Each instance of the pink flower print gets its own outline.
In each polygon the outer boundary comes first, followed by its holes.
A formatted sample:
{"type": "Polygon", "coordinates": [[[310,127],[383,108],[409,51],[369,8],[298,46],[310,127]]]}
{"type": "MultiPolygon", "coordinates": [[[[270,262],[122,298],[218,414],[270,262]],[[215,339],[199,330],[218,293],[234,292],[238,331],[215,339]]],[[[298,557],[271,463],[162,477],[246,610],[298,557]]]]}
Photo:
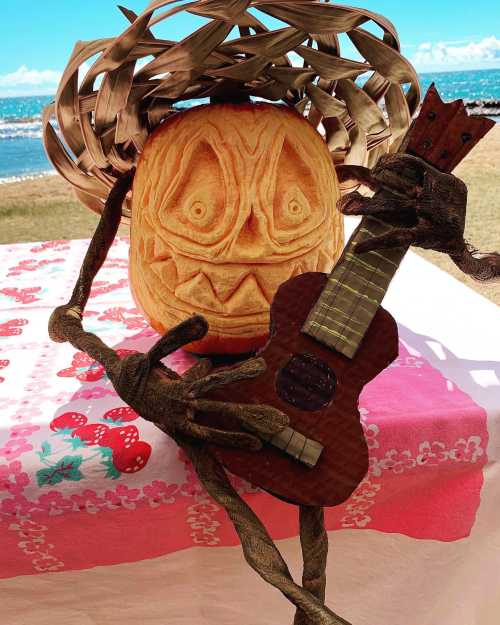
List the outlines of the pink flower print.
{"type": "Polygon", "coordinates": [[[70,499],[76,504],[77,509],[86,511],[91,514],[96,514],[104,504],[104,500],[98,497],[96,493],[90,489],[86,489],[80,494],[82,495],[76,494],[72,495],[70,499]]]}
{"type": "Polygon", "coordinates": [[[184,465],[186,473],[186,481],[182,484],[181,489],[182,495],[190,497],[195,497],[205,493],[204,489],[199,480],[192,463],[183,449],[179,448],[177,452],[177,457],[184,465]]]}
{"type": "Polygon", "coordinates": [[[422,466],[424,465],[429,466],[434,466],[448,459],[449,454],[444,443],[438,441],[428,442],[430,441],[425,441],[419,445],[419,453],[416,459],[416,464],[422,466]]]}
{"type": "Polygon", "coordinates": [[[127,269],[128,271],[128,259],[119,258],[113,259],[114,258],[109,258],[105,261],[104,265],[104,269],[112,268],[116,268],[127,269]]]}
{"type": "Polygon", "coordinates": [[[178,350],[172,354],[168,356],[165,362],[167,366],[181,375],[195,365],[198,360],[193,356],[187,352],[183,350],[178,350]]]}
{"type": "Polygon", "coordinates": [[[21,471],[22,467],[21,463],[19,461],[15,461],[7,465],[0,465],[0,491],[6,491],[13,495],[20,494],[29,483],[30,482],[28,474],[21,471]]]}
{"type": "Polygon", "coordinates": [[[128,509],[135,509],[141,492],[139,489],[130,489],[122,484],[117,487],[115,491],[106,491],[104,495],[105,500],[108,502],[108,507],[115,509],[118,507],[122,507],[128,509]]]}
{"type": "Polygon", "coordinates": [[[369,456],[369,464],[368,475],[375,477],[380,477],[382,473],[382,469],[384,468],[384,460],[380,460],[373,456],[369,456]]]}
{"type": "Polygon", "coordinates": [[[100,399],[106,396],[116,396],[116,392],[112,389],[106,389],[105,387],[101,387],[97,387],[89,388],[85,388],[81,389],[72,395],[71,400],[84,399],[88,400],[95,399],[100,399]]]}
{"type": "Polygon", "coordinates": [[[8,409],[10,407],[18,404],[19,400],[7,397],[0,397],[0,410],[8,409]]]}
{"type": "Polygon", "coordinates": [[[0,336],[8,337],[13,336],[18,336],[22,334],[22,330],[21,327],[28,324],[28,320],[24,319],[14,319],[1,323],[0,324],[0,336]]]}
{"type": "Polygon", "coordinates": [[[13,287],[9,288],[0,289],[0,293],[4,295],[13,299],[16,303],[27,304],[32,303],[36,301],[40,301],[40,298],[35,295],[41,292],[41,287],[30,287],[21,289],[13,287]]]}
{"type": "MultiPolygon", "coordinates": [[[[0,369],[3,369],[7,367],[10,363],[10,361],[5,359],[1,360],[0,361],[0,369]]],[[[0,383],[4,382],[5,379],[4,378],[0,376],[0,383]]]]}
{"type": "Polygon", "coordinates": [[[23,437],[30,436],[36,431],[40,430],[40,426],[28,424],[20,424],[12,427],[10,431],[10,439],[16,439],[19,437],[23,437]]]}
{"type": "Polygon", "coordinates": [[[12,460],[33,449],[33,446],[27,443],[26,439],[21,437],[16,437],[16,438],[8,440],[4,447],[0,448],[0,456],[3,456],[9,460],[12,460]]]}
{"type": "Polygon", "coordinates": [[[167,484],[164,482],[158,480],[154,480],[150,485],[142,487],[144,494],[149,500],[151,507],[158,507],[162,503],[174,503],[175,499],[173,496],[179,489],[178,485],[172,484],[167,484]]]}
{"type": "Polygon", "coordinates": [[[360,407],[359,410],[360,418],[361,422],[365,422],[366,421],[369,414],[369,410],[363,407],[360,407]]]}
{"type": "Polygon", "coordinates": [[[149,327],[145,328],[143,328],[140,332],[130,337],[130,339],[136,340],[145,339],[153,337],[158,337],[158,333],[156,331],[149,327]]]}
{"type": "Polygon", "coordinates": [[[379,448],[379,443],[376,437],[379,433],[379,428],[376,424],[371,424],[367,425],[366,423],[362,423],[365,437],[367,444],[369,450],[379,448]]]}
{"type": "Polygon", "coordinates": [[[39,253],[48,250],[65,251],[70,249],[69,242],[65,240],[55,240],[51,241],[44,242],[37,246],[30,248],[30,252],[35,253],[39,253]]]}
{"type": "Polygon", "coordinates": [[[26,388],[26,390],[39,395],[44,393],[47,389],[47,383],[46,379],[33,379],[26,388]]]}
{"type": "MultiPolygon", "coordinates": [[[[371,482],[365,478],[359,485],[354,492],[352,496],[353,500],[359,501],[360,500],[368,500],[373,499],[381,488],[381,484],[375,484],[371,482]]],[[[359,503],[355,505],[359,506],[359,503]]]]}
{"type": "Polygon", "coordinates": [[[43,411],[39,405],[33,405],[36,403],[40,404],[41,396],[36,396],[32,395],[28,397],[25,394],[25,398],[20,400],[18,406],[18,414],[16,414],[15,419],[22,422],[29,422],[34,417],[43,416],[43,411]]]}
{"type": "Polygon", "coordinates": [[[70,392],[66,391],[62,391],[54,395],[47,395],[47,399],[56,404],[57,405],[64,405],[69,401],[74,399],[74,394],[70,392]]]}
{"type": "Polygon", "coordinates": [[[9,272],[7,275],[8,277],[21,275],[22,272],[31,271],[35,271],[41,267],[52,264],[61,263],[66,262],[61,258],[48,260],[48,259],[41,260],[31,259],[20,261],[16,266],[9,268],[9,272]]]}
{"type": "Polygon", "coordinates": [[[47,512],[50,516],[54,516],[62,514],[66,511],[73,509],[73,503],[69,500],[65,499],[61,493],[56,491],[51,491],[42,495],[41,494],[38,500],[38,506],[43,510],[47,512]]]}
{"type": "Polygon", "coordinates": [[[33,508],[32,502],[28,501],[24,495],[20,494],[16,494],[15,498],[6,498],[0,501],[0,512],[7,515],[14,516],[18,518],[28,516],[33,508]]]}
{"type": "Polygon", "coordinates": [[[115,308],[108,309],[97,319],[100,321],[110,321],[124,324],[127,329],[141,329],[147,327],[148,324],[136,308],[128,309],[124,307],[113,307],[115,308]]]}
{"type": "Polygon", "coordinates": [[[128,285],[128,279],[124,278],[115,283],[113,283],[106,281],[98,281],[94,282],[92,288],[90,297],[96,297],[100,295],[109,293],[119,289],[124,288],[128,285]]]}
{"type": "Polygon", "coordinates": [[[345,516],[341,519],[341,523],[342,527],[346,528],[351,527],[356,527],[363,528],[367,526],[370,522],[373,519],[361,510],[356,509],[356,510],[351,511],[345,516]]]}
{"type": "Polygon", "coordinates": [[[465,440],[464,438],[460,439],[455,443],[455,447],[450,452],[450,458],[457,462],[466,462],[475,463],[479,457],[481,457],[485,452],[481,446],[481,438],[478,436],[472,436],[465,440]]]}
{"type": "Polygon", "coordinates": [[[65,567],[65,564],[50,553],[41,552],[39,557],[32,560],[35,569],[39,572],[42,573],[50,571],[51,572],[55,572],[65,567]]]}
{"type": "Polygon", "coordinates": [[[402,452],[393,449],[385,453],[385,459],[383,459],[381,463],[384,469],[390,470],[397,474],[399,474],[406,470],[413,469],[416,465],[416,461],[411,457],[411,453],[408,449],[402,452]]]}
{"type": "MultiPolygon", "coordinates": [[[[73,357],[71,367],[60,371],[56,374],[60,377],[74,377],[83,382],[92,382],[97,381],[104,377],[105,373],[104,367],[84,352],[76,352],[73,357]]],[[[122,358],[138,352],[134,350],[119,349],[116,352],[119,357],[122,358]]]]}

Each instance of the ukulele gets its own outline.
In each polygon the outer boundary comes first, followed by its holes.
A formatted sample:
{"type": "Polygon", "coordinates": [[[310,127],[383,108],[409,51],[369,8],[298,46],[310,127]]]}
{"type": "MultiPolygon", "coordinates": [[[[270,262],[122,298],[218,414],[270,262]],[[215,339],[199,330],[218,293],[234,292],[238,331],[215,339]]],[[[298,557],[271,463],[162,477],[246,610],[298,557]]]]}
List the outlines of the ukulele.
{"type": "MultiPolygon", "coordinates": [[[[267,343],[257,354],[266,360],[267,370],[262,376],[234,384],[231,388],[231,401],[272,405],[290,417],[290,426],[266,442],[260,452],[255,452],[211,445],[210,449],[228,470],[287,502],[310,506],[335,506],[346,500],[366,475],[368,467],[368,451],[358,411],[358,398],[364,386],[389,365],[398,356],[398,334],[396,322],[380,304],[408,246],[356,254],[353,246],[364,240],[387,233],[393,227],[373,217],[364,217],[349,241],[342,256],[330,274],[311,272],[292,278],[281,285],[274,297],[270,312],[270,336],[267,343]]],[[[469,117],[461,100],[445,105],[432,85],[422,104],[420,113],[409,130],[400,150],[421,158],[441,171],[449,173],[494,124],[490,119],[469,117]]],[[[233,421],[216,415],[198,415],[196,421],[225,429],[239,429],[233,421]]],[[[226,391],[218,390],[208,394],[212,399],[227,400],[226,391]]]]}

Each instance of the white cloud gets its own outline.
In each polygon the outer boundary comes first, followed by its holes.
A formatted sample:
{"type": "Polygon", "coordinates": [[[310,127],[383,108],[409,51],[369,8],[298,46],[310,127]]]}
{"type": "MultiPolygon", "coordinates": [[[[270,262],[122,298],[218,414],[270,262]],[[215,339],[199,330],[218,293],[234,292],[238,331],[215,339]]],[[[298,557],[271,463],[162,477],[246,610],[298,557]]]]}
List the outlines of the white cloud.
{"type": "MultiPolygon", "coordinates": [[[[26,65],[22,65],[15,71],[11,73],[0,75],[0,97],[39,95],[54,95],[61,79],[63,72],[58,70],[45,70],[29,69],[26,65]]],[[[88,60],[79,67],[79,85],[92,65],[88,60]]],[[[136,65],[136,71],[137,71],[154,57],[148,57],[138,61],[136,65]]],[[[102,75],[100,75],[94,84],[94,88],[98,88],[102,80],[102,75]]]]}
{"type": "Polygon", "coordinates": [[[0,95],[24,95],[35,94],[39,95],[55,93],[58,84],[62,75],[61,71],[49,70],[42,70],[30,69],[25,65],[23,65],[14,72],[6,74],[0,75],[0,95]]]}
{"type": "Polygon", "coordinates": [[[45,70],[41,71],[37,70],[29,70],[27,66],[22,65],[18,70],[10,74],[0,75],[0,87],[9,87],[25,85],[37,86],[51,84],[57,85],[61,77],[61,72],[50,70],[45,70]]]}
{"type": "Polygon", "coordinates": [[[429,69],[447,69],[451,71],[463,68],[480,68],[500,67],[500,40],[493,35],[478,42],[440,42],[436,43],[424,42],[419,45],[411,60],[418,70],[429,69]]]}

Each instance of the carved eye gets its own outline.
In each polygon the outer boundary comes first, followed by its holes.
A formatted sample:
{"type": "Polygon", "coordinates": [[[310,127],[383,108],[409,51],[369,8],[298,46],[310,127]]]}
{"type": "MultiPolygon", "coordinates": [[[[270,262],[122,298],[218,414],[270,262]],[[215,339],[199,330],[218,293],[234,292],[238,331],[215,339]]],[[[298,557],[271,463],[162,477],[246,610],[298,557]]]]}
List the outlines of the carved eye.
{"type": "Polygon", "coordinates": [[[225,193],[225,182],[222,169],[217,155],[208,142],[204,141],[194,146],[188,145],[177,162],[172,164],[178,171],[172,171],[171,177],[176,179],[170,191],[166,193],[162,199],[162,205],[160,217],[161,222],[167,229],[177,233],[183,237],[204,243],[210,243],[217,238],[220,224],[224,222],[224,213],[226,200],[225,193]]]}
{"type": "Polygon", "coordinates": [[[318,225],[312,215],[311,203],[317,203],[316,179],[313,173],[290,141],[285,139],[276,172],[276,188],[273,208],[274,226],[274,235],[277,240],[289,241],[291,237],[296,238],[305,234],[318,225]]]}
{"type": "Polygon", "coordinates": [[[275,213],[275,221],[277,216],[280,229],[288,229],[296,227],[309,218],[311,213],[311,208],[308,200],[298,186],[292,186],[285,194],[281,201],[281,206],[275,213]]]}
{"type": "Polygon", "coordinates": [[[207,208],[204,202],[196,199],[190,203],[188,202],[183,212],[187,220],[195,227],[202,229],[211,223],[214,217],[212,207],[207,208]]]}

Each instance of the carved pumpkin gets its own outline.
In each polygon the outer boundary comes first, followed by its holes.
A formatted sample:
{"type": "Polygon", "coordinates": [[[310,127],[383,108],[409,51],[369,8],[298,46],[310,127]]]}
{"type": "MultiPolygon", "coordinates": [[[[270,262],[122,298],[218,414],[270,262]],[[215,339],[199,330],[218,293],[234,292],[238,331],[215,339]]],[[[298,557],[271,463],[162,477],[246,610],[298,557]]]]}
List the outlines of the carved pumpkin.
{"type": "Polygon", "coordinates": [[[330,271],[343,246],[343,221],[335,206],[340,194],[331,156],[323,139],[304,118],[289,108],[268,104],[213,104],[194,108],[171,117],[149,137],[138,164],[133,188],[129,271],[132,291],[137,304],[155,329],[161,334],[194,313],[204,315],[209,323],[209,333],[203,340],[191,344],[190,350],[200,353],[242,353],[254,350],[265,343],[268,332],[270,302],[279,285],[291,277],[307,271],[330,271]]]}

